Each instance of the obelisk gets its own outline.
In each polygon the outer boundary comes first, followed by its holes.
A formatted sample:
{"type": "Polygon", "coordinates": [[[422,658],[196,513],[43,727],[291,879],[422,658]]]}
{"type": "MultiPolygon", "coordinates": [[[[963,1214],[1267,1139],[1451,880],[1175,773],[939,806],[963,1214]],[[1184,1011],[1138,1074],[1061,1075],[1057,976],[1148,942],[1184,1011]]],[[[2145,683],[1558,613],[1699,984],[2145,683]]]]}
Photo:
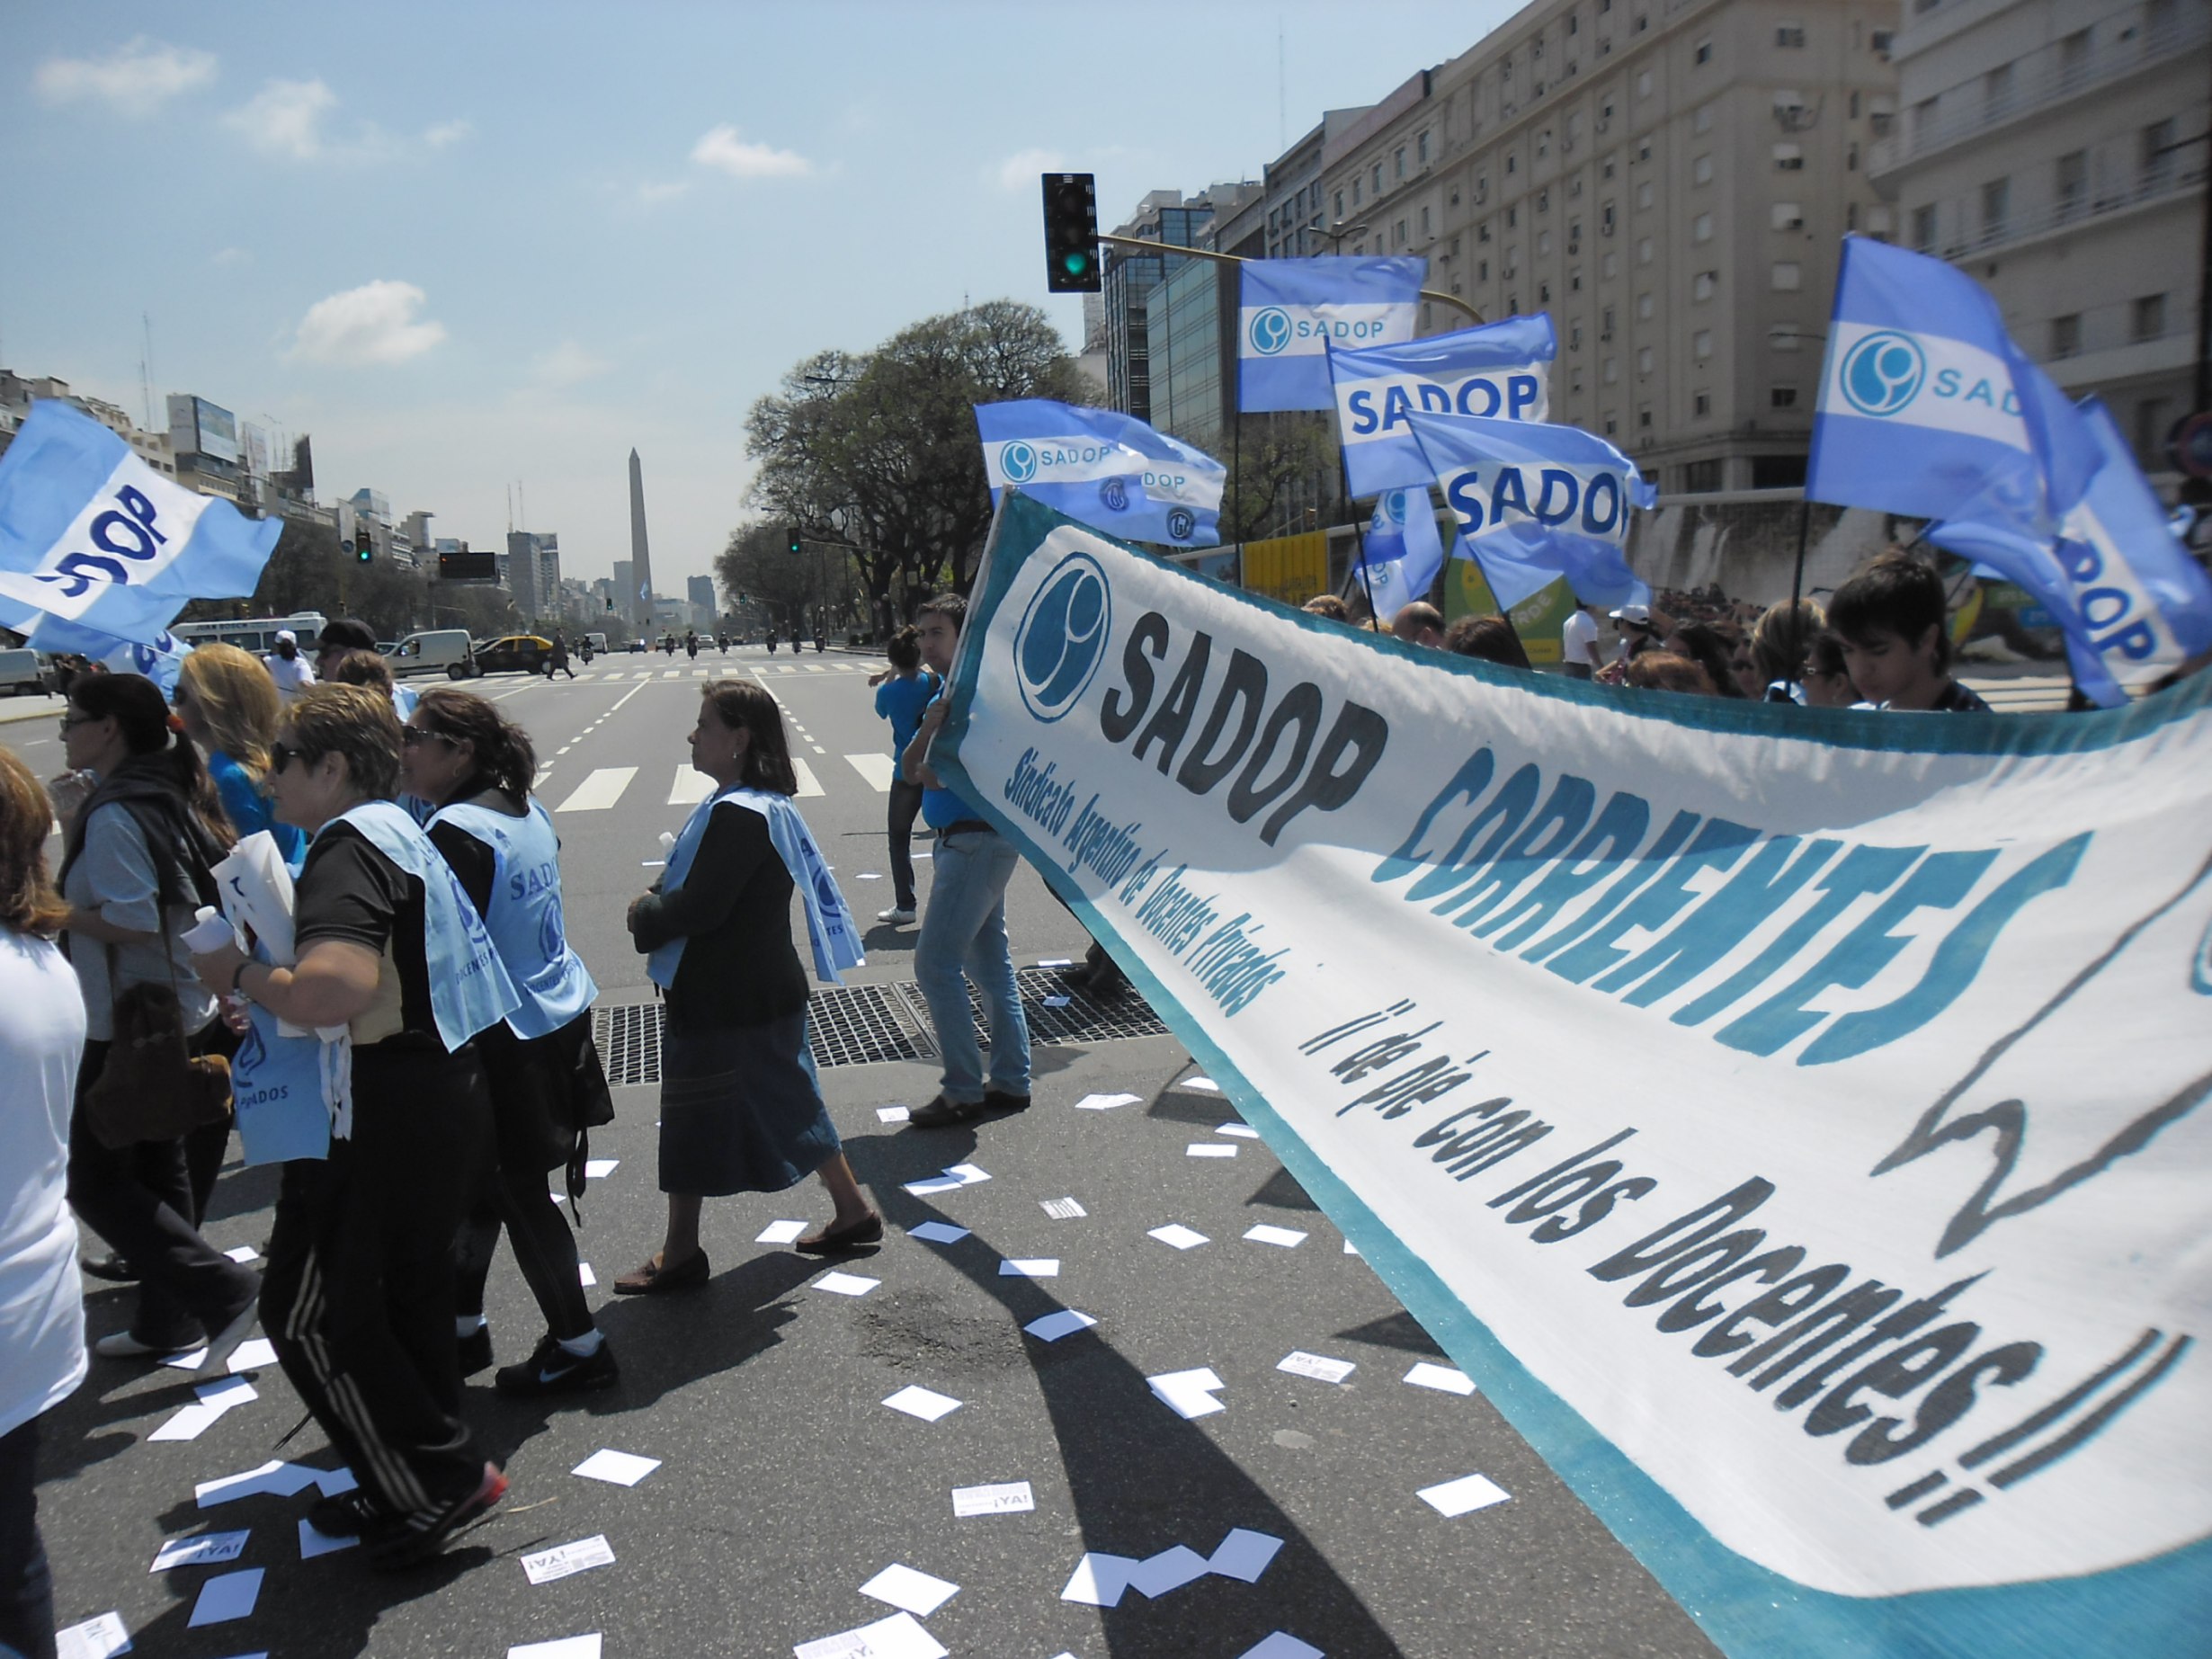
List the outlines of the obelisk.
{"type": "Polygon", "coordinates": [[[653,622],[652,589],[640,459],[634,447],[629,458],[632,551],[632,579],[635,590],[625,597],[624,609],[643,634],[650,631],[653,622]]]}

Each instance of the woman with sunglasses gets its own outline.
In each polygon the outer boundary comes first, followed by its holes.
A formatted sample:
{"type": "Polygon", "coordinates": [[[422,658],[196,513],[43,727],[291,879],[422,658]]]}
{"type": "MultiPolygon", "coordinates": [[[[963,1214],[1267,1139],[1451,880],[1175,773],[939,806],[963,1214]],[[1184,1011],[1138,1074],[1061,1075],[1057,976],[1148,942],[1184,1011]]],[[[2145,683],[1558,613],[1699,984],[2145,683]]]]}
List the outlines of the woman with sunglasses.
{"type": "Polygon", "coordinates": [[[522,1000],[506,1019],[477,1038],[492,1095],[494,1151],[457,1242],[457,1336],[464,1376],[490,1365],[493,1342],[483,1313],[486,1281],[503,1222],[548,1329],[527,1360],[501,1368],[494,1380],[499,1392],[521,1396],[604,1387],[617,1380],[618,1367],[583,1295],[575,1239],[547,1185],[547,1173],[578,1162],[582,1126],[572,1105],[577,1066],[590,1040],[590,1008],[598,988],[565,936],[557,836],[546,809],[530,793],[537,765],[530,737],[483,697],[441,686],[425,691],[402,730],[401,788],[436,807],[426,830],[484,922],[522,1000]]]}
{"type": "Polygon", "coordinates": [[[326,1096],[333,1115],[327,1159],[286,1163],[270,1244],[262,1311],[286,1375],[360,1481],[359,1490],[318,1503],[309,1516],[320,1531],[366,1536],[379,1565],[405,1565],[436,1554],[454,1530],[499,1502],[508,1483],[476,1448],[459,1414],[460,1385],[450,1330],[453,1241],[490,1132],[489,1095],[474,1038],[513,1010],[518,999],[488,936],[442,857],[390,798],[397,786],[402,732],[388,700],[358,686],[316,686],[299,694],[271,748],[276,814],[313,836],[295,888],[295,963],[281,967],[246,957],[228,943],[196,959],[203,977],[298,1027],[343,1030],[326,1050],[326,1096]]]}
{"type": "MultiPolygon", "coordinates": [[[[107,1063],[115,1031],[116,1000],[133,986],[173,988],[189,1049],[194,1055],[227,1051],[233,1043],[217,1020],[217,998],[195,972],[181,940],[203,894],[213,892],[210,871],[235,838],[194,748],[170,730],[168,706],[153,682],[135,674],[84,675],[74,682],[62,726],[67,765],[96,781],[67,830],[59,882],[67,905],[67,947],[84,994],[88,1035],[71,1134],[69,1198],[77,1213],[140,1276],[138,1301],[130,1325],[95,1342],[94,1351],[107,1358],[156,1359],[194,1346],[204,1335],[223,1357],[252,1329],[258,1288],[256,1274],[215,1250],[199,1233],[200,1214],[183,1138],[143,1142],[116,1149],[103,1146],[86,1125],[85,1102],[107,1063]]],[[[222,1359],[212,1355],[204,1364],[219,1375],[222,1359]]]]}

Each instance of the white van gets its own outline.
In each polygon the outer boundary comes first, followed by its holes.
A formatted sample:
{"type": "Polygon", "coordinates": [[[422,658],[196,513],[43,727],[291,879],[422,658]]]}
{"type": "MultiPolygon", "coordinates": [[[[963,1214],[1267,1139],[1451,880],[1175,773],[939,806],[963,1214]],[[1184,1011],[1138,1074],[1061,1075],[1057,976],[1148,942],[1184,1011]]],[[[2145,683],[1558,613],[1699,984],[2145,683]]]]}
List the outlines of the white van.
{"type": "Polygon", "coordinates": [[[40,694],[44,691],[39,652],[30,648],[0,649],[0,689],[10,695],[40,694]]]}
{"type": "Polygon", "coordinates": [[[465,629],[453,629],[413,633],[401,639],[387,656],[387,662],[396,680],[424,674],[442,674],[455,681],[468,678],[477,673],[469,637],[465,629]]]}
{"type": "Polygon", "coordinates": [[[602,632],[587,632],[584,638],[588,641],[594,655],[603,655],[607,653],[608,647],[607,636],[602,632]]]}

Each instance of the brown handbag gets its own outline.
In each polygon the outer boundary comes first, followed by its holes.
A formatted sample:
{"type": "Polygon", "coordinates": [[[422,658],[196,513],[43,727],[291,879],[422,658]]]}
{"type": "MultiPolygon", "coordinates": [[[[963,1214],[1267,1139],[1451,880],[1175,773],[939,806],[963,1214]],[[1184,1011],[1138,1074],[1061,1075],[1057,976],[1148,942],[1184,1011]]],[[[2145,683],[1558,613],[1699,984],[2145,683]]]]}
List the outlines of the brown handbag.
{"type": "MultiPolygon", "coordinates": [[[[85,1125],[103,1146],[114,1151],[142,1142],[170,1140],[227,1118],[233,1106],[229,1059],[219,1055],[193,1056],[183,1025],[173,958],[169,983],[131,985],[114,996],[113,1037],[103,1069],[85,1095],[85,1125]]],[[[110,984],[114,984],[115,953],[109,949],[110,984]]]]}

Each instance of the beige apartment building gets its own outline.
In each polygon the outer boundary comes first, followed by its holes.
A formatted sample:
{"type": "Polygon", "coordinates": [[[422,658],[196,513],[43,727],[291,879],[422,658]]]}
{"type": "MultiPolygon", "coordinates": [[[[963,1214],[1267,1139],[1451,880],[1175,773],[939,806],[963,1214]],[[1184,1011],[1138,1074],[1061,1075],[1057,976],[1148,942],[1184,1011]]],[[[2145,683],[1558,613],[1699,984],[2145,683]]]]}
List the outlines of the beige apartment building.
{"type": "MultiPolygon", "coordinates": [[[[1538,0],[1457,58],[1417,76],[1325,138],[1321,178],[1327,239],[1346,253],[1425,254],[1432,289],[1463,297],[1486,319],[1546,310],[1558,333],[1550,417],[1612,438],[1667,493],[1699,493],[1801,485],[1842,236],[1851,230],[1889,237],[1896,223],[1866,172],[1871,147],[1893,133],[1899,105],[1890,55],[1900,9],[1896,0],[1538,0]]],[[[1449,306],[1424,307],[1423,333],[1465,326],[1449,306]]]]}
{"type": "Polygon", "coordinates": [[[1955,262],[1993,292],[2013,339],[2071,393],[2102,397],[2148,472],[2168,471],[2164,439],[2175,419],[2195,409],[2199,302],[2204,281],[2208,119],[2212,117],[2212,0],[1909,0],[1909,16],[1895,40],[1901,129],[1868,156],[1874,183],[1895,203],[1900,243],[1955,262]]]}

